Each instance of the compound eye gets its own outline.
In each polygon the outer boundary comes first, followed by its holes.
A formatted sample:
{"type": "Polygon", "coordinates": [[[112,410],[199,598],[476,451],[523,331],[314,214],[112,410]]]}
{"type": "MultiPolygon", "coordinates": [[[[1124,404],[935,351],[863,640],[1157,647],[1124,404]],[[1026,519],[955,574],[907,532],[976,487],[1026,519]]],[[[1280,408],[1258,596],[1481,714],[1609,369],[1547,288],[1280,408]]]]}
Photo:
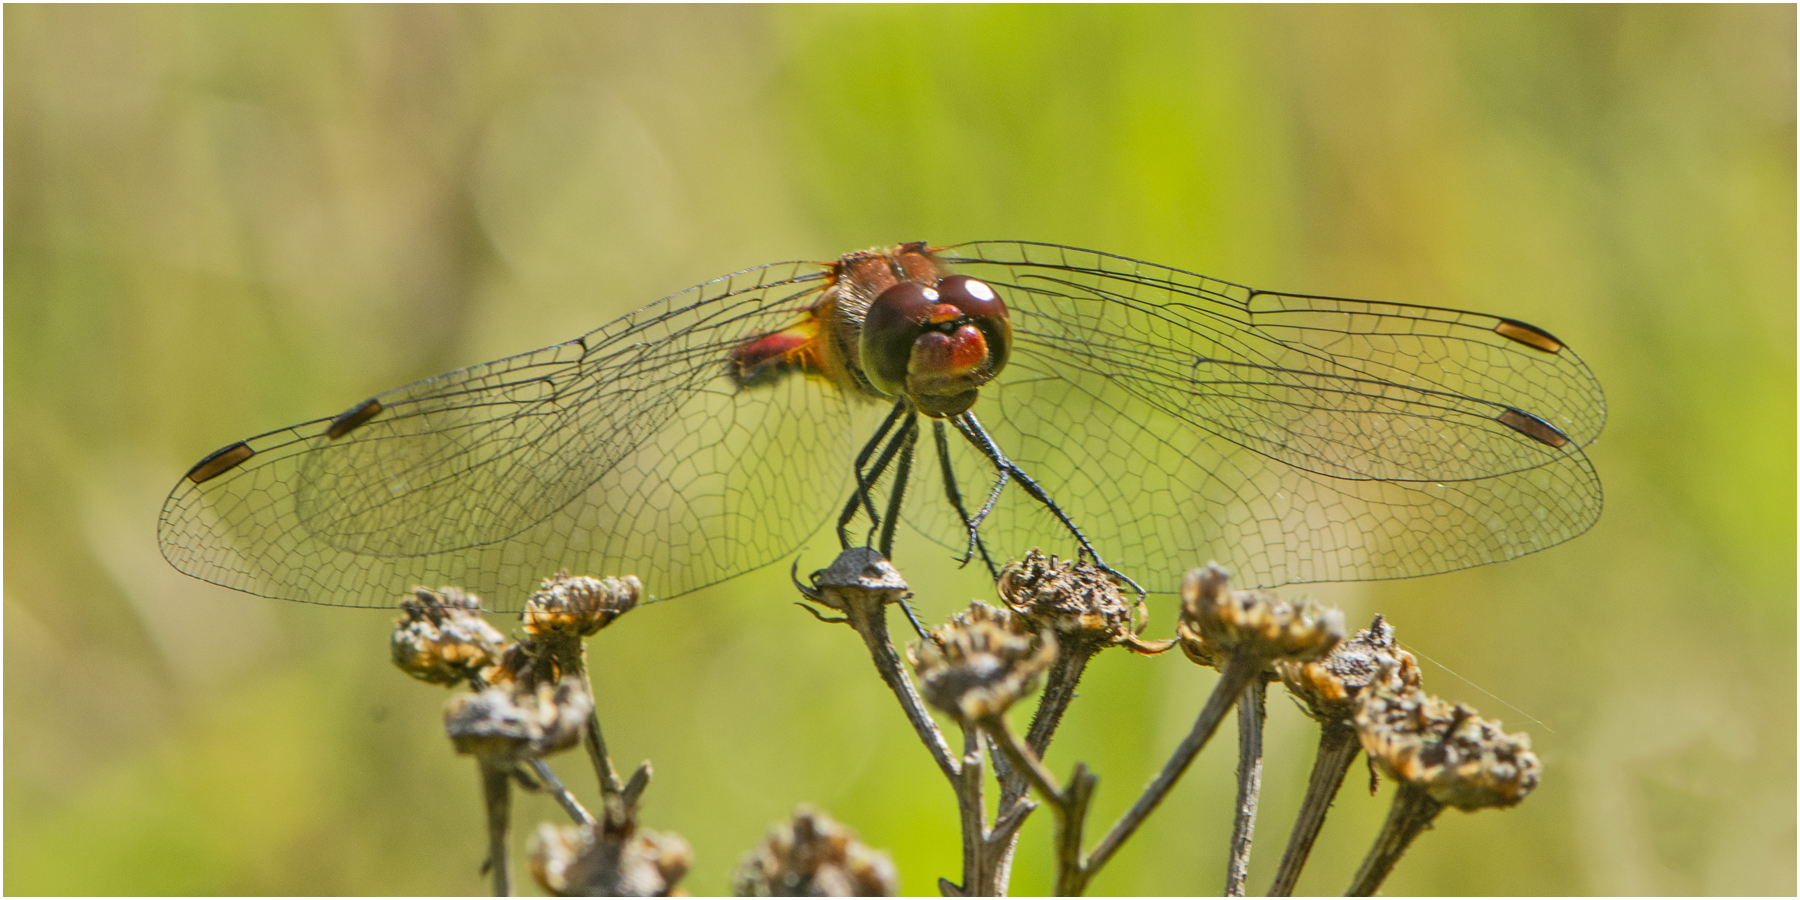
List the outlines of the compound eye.
{"type": "Polygon", "coordinates": [[[984,282],[966,275],[952,275],[940,279],[936,288],[941,297],[939,302],[953,305],[964,314],[976,320],[999,320],[1007,318],[1007,311],[1004,303],[994,289],[984,282]]]}
{"type": "Polygon", "coordinates": [[[940,279],[937,286],[941,298],[940,303],[952,306],[969,318],[982,332],[986,339],[990,356],[990,377],[1004,368],[1010,354],[1011,338],[1010,316],[1005,304],[994,289],[987,283],[967,275],[951,275],[940,279]]]}
{"type": "Polygon", "coordinates": [[[860,360],[864,373],[874,387],[886,395],[893,396],[903,392],[912,345],[941,302],[939,290],[913,282],[900,282],[884,290],[871,304],[864,321],[859,341],[860,360]]]}

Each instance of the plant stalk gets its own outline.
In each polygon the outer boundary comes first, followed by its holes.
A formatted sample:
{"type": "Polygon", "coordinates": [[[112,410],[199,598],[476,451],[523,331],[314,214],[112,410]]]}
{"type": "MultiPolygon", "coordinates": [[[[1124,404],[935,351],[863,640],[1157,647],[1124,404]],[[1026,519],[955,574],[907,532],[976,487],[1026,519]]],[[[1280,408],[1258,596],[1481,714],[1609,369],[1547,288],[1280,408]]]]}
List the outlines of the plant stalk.
{"type": "Polygon", "coordinates": [[[1347,891],[1345,896],[1373,896],[1413,840],[1428,827],[1444,807],[1423,788],[1408,782],[1400,782],[1388,818],[1347,891]]]}
{"type": "Polygon", "coordinates": [[[1349,768],[1361,749],[1354,727],[1341,723],[1322,725],[1317,753],[1306,793],[1290,835],[1289,841],[1269,892],[1269,896],[1292,896],[1309,854],[1349,768]]]}
{"type": "Polygon", "coordinates": [[[1267,661],[1260,656],[1240,653],[1231,656],[1222,668],[1221,675],[1189,734],[1177,748],[1156,778],[1146,788],[1132,808],[1126,812],[1094,849],[1084,867],[1082,888],[1135,832],[1162,801],[1216,730],[1226,712],[1236,704],[1239,696],[1253,679],[1259,679],[1267,661]]]}
{"type": "Polygon", "coordinates": [[[509,868],[509,828],[512,778],[510,765],[485,757],[477,759],[482,782],[489,841],[487,867],[492,878],[493,896],[512,896],[509,868]]]}
{"type": "Polygon", "coordinates": [[[1239,746],[1236,805],[1225,889],[1225,897],[1243,897],[1245,891],[1263,768],[1263,732],[1266,713],[1266,680],[1261,676],[1251,679],[1238,700],[1239,746]]]}

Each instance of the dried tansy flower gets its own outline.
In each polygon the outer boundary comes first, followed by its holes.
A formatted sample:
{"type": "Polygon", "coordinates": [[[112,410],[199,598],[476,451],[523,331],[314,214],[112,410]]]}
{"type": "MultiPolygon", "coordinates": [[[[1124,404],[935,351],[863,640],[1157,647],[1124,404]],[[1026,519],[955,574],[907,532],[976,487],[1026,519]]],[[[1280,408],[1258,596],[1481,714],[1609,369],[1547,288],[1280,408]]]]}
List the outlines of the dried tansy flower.
{"type": "Polygon", "coordinates": [[[1008,563],[1001,572],[997,587],[1000,599],[1034,631],[1054,629],[1063,645],[1088,642],[1096,646],[1122,645],[1141,653],[1161,653],[1169,644],[1144,641],[1137,636],[1145,611],[1142,601],[1127,604],[1113,575],[1089,562],[1061,561],[1034,548],[1024,559],[1008,563]]]}
{"type": "Polygon", "coordinates": [[[872,850],[861,843],[855,831],[802,804],[790,822],[775,824],[761,843],[747,854],[733,877],[733,893],[738,896],[783,896],[806,897],[857,896],[898,896],[898,873],[886,853],[872,850]]]}
{"type": "Polygon", "coordinates": [[[1057,642],[1051,630],[1034,636],[1016,614],[975,601],[965,613],[954,615],[949,623],[932,630],[929,638],[910,646],[907,653],[921,680],[922,694],[927,701],[964,722],[974,722],[1002,712],[1035,687],[1038,678],[1056,658],[1057,642]]]}
{"type": "Polygon", "coordinates": [[[1505,735],[1498,723],[1482,719],[1469,706],[1449,704],[1414,688],[1393,686],[1396,680],[1383,671],[1358,695],[1355,728],[1361,745],[1373,763],[1399,783],[1387,818],[1345,894],[1372,897],[1412,842],[1447,805],[1469,811],[1485,807],[1506,807],[1516,804],[1536,787],[1542,770],[1525,734],[1505,735]]]}
{"type": "Polygon", "coordinates": [[[1182,650],[1196,663],[1218,667],[1223,656],[1246,652],[1267,660],[1302,660],[1318,658],[1329,651],[1346,633],[1340,611],[1319,607],[1307,601],[1291,604],[1266,591],[1228,591],[1228,573],[1215,563],[1188,573],[1182,587],[1182,606],[1177,631],[1182,650]]]}
{"type": "Polygon", "coordinates": [[[642,586],[636,577],[597,579],[585,576],[570,576],[566,571],[544,580],[542,587],[528,600],[523,613],[525,631],[535,636],[562,633],[585,637],[595,633],[635,606],[641,597],[642,586]]]}
{"type": "Polygon", "coordinates": [[[649,897],[682,895],[678,885],[693,864],[691,845],[678,834],[637,828],[630,821],[562,826],[541,824],[526,849],[534,878],[548,893],[558,896],[624,896],[649,897]]]}
{"type": "Polygon", "coordinates": [[[512,759],[541,756],[573,746],[580,740],[584,723],[592,711],[592,702],[582,678],[571,676],[554,683],[539,683],[535,687],[516,682],[490,687],[478,693],[455,695],[446,706],[445,727],[458,752],[489,758],[512,759]]]}
{"type": "Polygon", "coordinates": [[[403,615],[397,622],[389,643],[395,665],[412,676],[428,683],[453,685],[468,679],[496,661],[508,643],[505,637],[480,617],[480,599],[451,586],[438,592],[416,587],[414,599],[402,601],[403,615]]]}
{"type": "Polygon", "coordinates": [[[1497,722],[1478,717],[1474,710],[1462,704],[1450,704],[1415,689],[1393,689],[1378,678],[1376,685],[1358,698],[1355,722],[1364,751],[1392,778],[1423,787],[1436,802],[1466,810],[1515,805],[1535,788],[1542,768],[1525,733],[1505,734],[1497,722]]]}
{"type": "Polygon", "coordinates": [[[1412,655],[1397,646],[1393,626],[1378,615],[1369,628],[1338,644],[1325,657],[1311,661],[1277,661],[1275,669],[1290,691],[1305,703],[1312,717],[1321,723],[1348,725],[1355,713],[1356,696],[1381,676],[1391,689],[1417,688],[1421,682],[1420,672],[1412,655]]]}
{"type": "Polygon", "coordinates": [[[796,583],[797,589],[810,601],[840,612],[865,611],[878,611],[888,603],[901,602],[910,595],[907,584],[896,568],[873,548],[849,548],[840,553],[827,568],[813,572],[810,577],[811,585],[796,583]]]}

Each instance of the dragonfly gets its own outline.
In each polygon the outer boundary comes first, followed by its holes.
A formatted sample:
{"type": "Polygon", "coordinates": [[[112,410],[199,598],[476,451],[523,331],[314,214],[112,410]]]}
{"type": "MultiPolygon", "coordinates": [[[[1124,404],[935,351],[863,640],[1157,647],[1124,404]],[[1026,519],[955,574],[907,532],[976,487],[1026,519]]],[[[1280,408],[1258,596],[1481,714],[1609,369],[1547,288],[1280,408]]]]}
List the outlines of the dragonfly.
{"type": "Polygon", "coordinates": [[[1176,592],[1181,571],[1210,558],[1227,564],[1240,584],[1264,585],[1418,577],[1516,558],[1567,541],[1592,527],[1602,508],[1601,482],[1585,452],[1604,426],[1605,397],[1591,368],[1551,332],[1511,318],[1437,307],[1265,291],[1104,252],[1009,240],[933,247],[921,241],[850,253],[830,262],[786,262],[746,269],[682,291],[567,342],[416,382],[362,401],[339,413],[231,443],[206,456],[180,479],[160,511],[159,547],[176,569],[207,582],[262,596],[339,606],[391,607],[410,585],[460,584],[497,611],[517,610],[537,580],[558,570],[638,575],[654,599],[673,599],[794,556],[831,526],[841,546],[875,546],[888,556],[900,521],[947,549],[946,560],[988,566],[1036,547],[1088,558],[1148,593],[1176,592]]]}

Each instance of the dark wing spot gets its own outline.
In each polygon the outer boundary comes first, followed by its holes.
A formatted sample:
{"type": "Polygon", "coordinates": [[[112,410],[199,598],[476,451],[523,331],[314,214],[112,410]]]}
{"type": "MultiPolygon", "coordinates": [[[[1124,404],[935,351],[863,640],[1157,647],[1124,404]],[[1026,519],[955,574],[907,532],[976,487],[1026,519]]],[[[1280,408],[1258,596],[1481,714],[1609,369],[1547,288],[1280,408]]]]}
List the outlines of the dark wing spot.
{"type": "Polygon", "coordinates": [[[1497,421],[1518,432],[1551,447],[1560,448],[1569,443],[1569,438],[1549,423],[1529,413],[1509,408],[1496,417],[1497,421]]]}
{"type": "Polygon", "coordinates": [[[1501,319],[1495,326],[1493,330],[1504,337],[1547,353],[1559,353],[1565,345],[1559,340],[1547,332],[1529,324],[1509,319],[1501,319]]]}
{"type": "Polygon", "coordinates": [[[255,452],[245,443],[241,441],[220,449],[208,455],[188,471],[186,477],[195,484],[203,483],[239,465],[253,456],[255,452]]]}
{"type": "Polygon", "coordinates": [[[375,399],[370,399],[346,412],[332,421],[325,432],[327,438],[334,440],[339,439],[367,422],[382,411],[382,405],[375,399]]]}

